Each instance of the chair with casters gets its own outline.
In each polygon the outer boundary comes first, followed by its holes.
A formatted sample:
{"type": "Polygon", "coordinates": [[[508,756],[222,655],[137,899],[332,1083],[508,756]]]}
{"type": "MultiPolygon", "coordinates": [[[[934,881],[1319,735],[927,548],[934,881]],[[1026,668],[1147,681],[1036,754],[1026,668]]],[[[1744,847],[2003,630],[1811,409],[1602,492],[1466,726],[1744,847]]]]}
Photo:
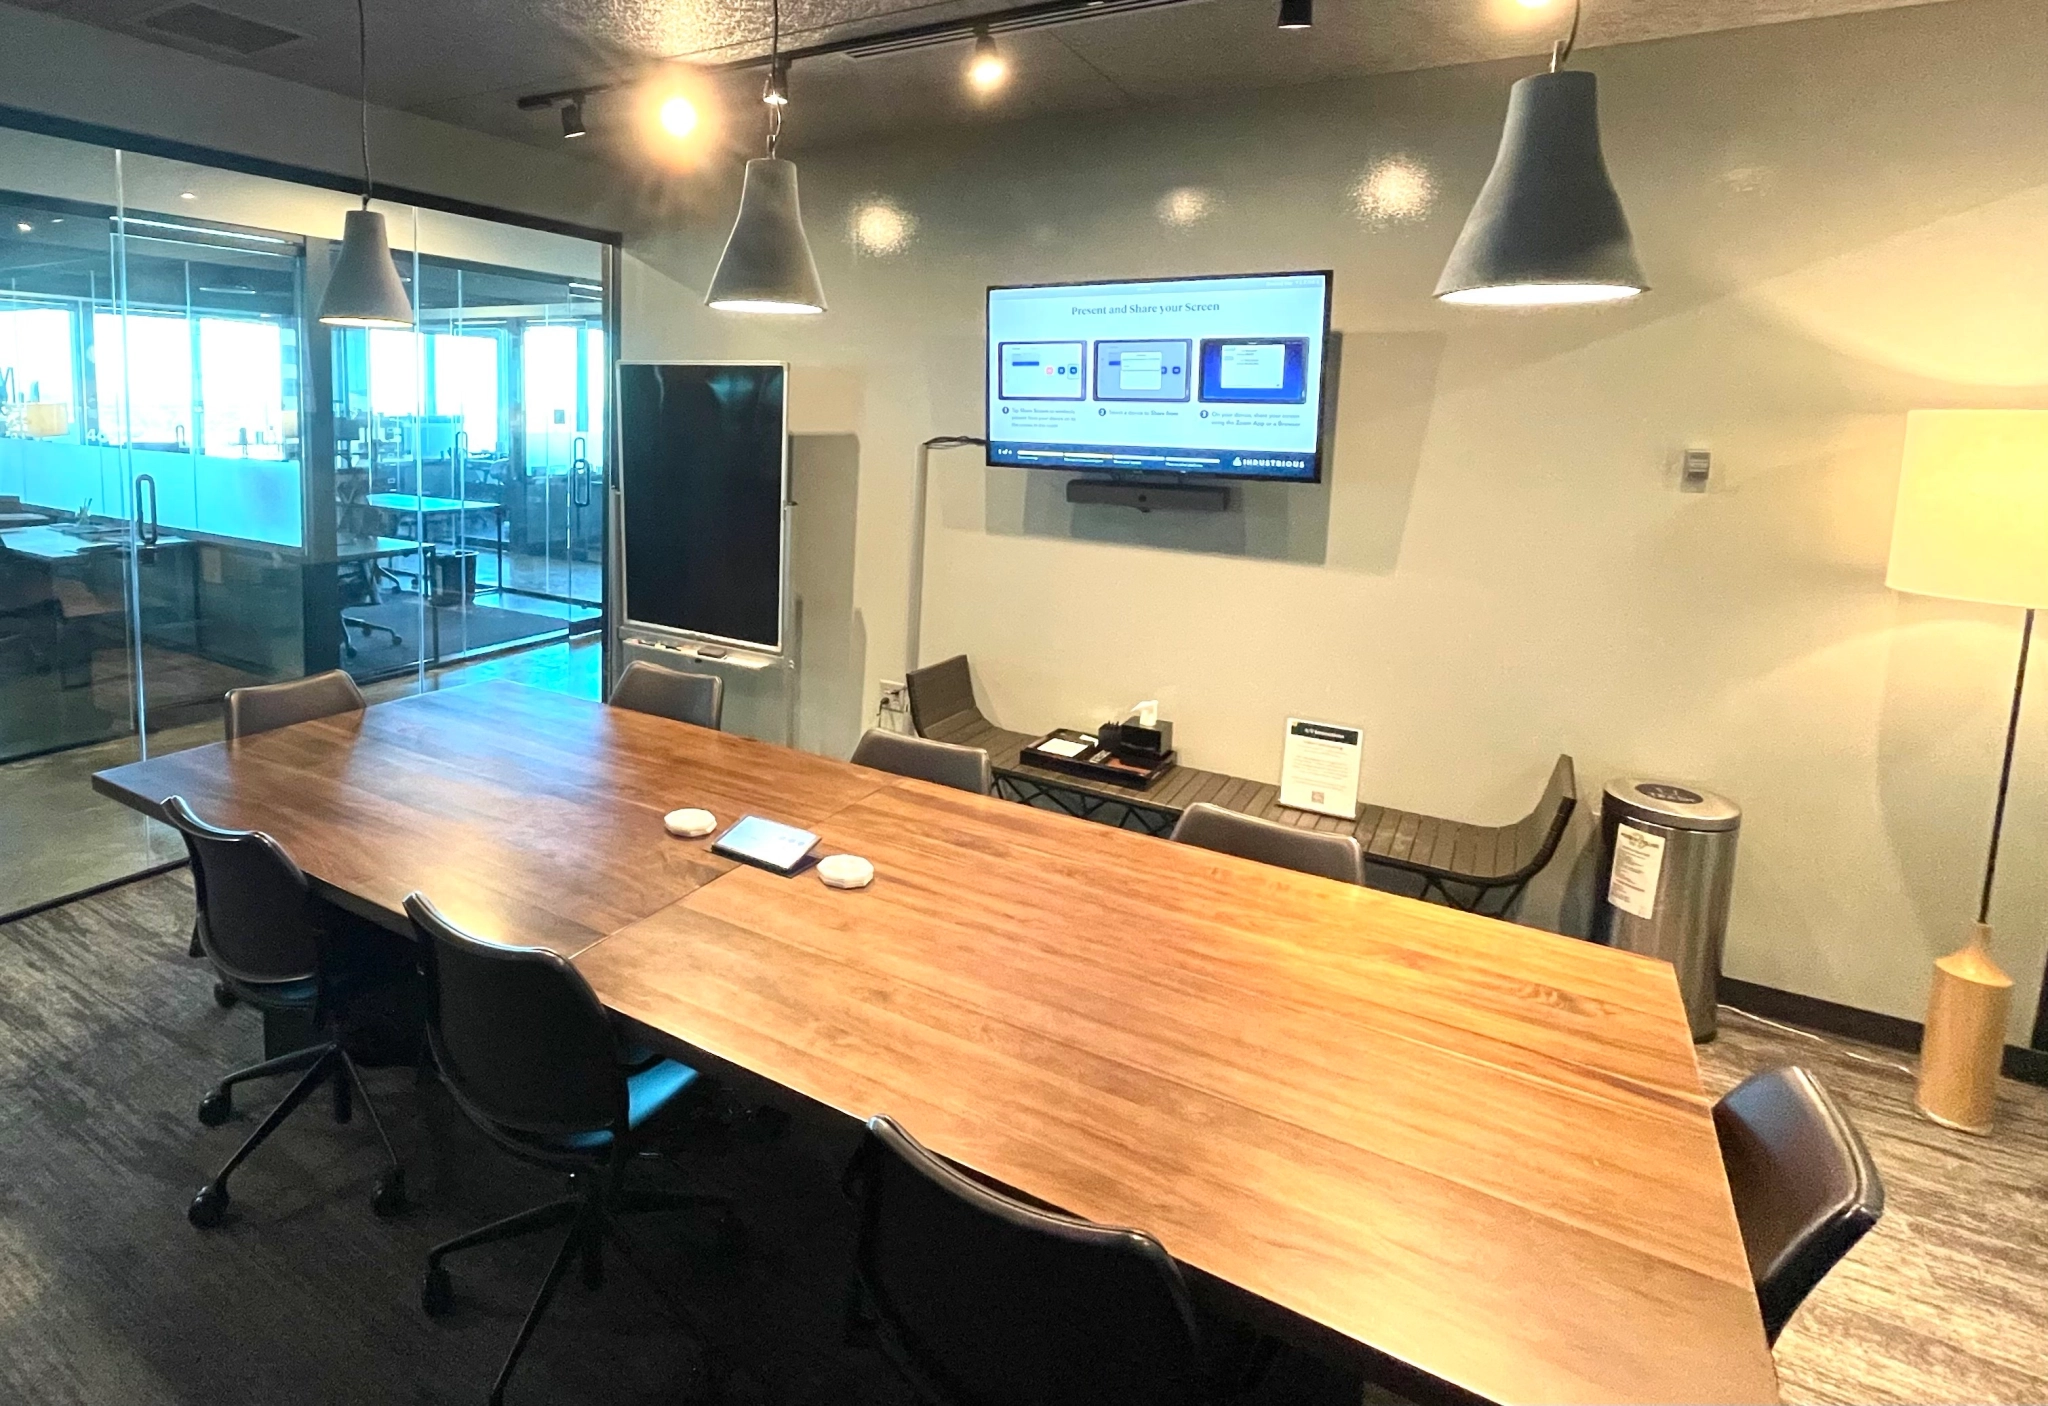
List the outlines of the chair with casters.
{"type": "MultiPolygon", "coordinates": [[[[225,692],[222,702],[224,733],[227,741],[325,717],[366,710],[368,704],[351,676],[340,669],[275,684],[242,687],[225,692]]],[[[235,1005],[236,997],[231,985],[221,981],[215,985],[214,1000],[223,1007],[235,1005]]],[[[203,955],[198,924],[196,918],[187,954],[195,959],[203,955]]]]}
{"type": "Polygon", "coordinates": [[[564,1226],[569,1228],[498,1373],[489,1400],[499,1404],[512,1373],[572,1260],[578,1262],[587,1287],[601,1287],[605,1245],[641,1268],[616,1225],[620,1216],[663,1210],[707,1208],[717,1210],[720,1245],[731,1251],[744,1237],[726,1198],[625,1186],[625,1172],[637,1157],[658,1151],[648,1121],[699,1082],[696,1070],[673,1060],[642,1056],[624,1050],[597,996],[570,962],[548,949],[513,947],[475,937],[456,927],[416,892],[405,903],[418,935],[427,979],[427,1031],[432,1052],[457,1108],[496,1145],[516,1158],[569,1176],[567,1195],[440,1243],[428,1252],[420,1299],[424,1312],[439,1317],[453,1308],[453,1285],[442,1260],[457,1251],[564,1226]]]}
{"type": "Polygon", "coordinates": [[[1169,836],[1173,841],[1356,885],[1364,882],[1362,847],[1354,835],[1309,831],[1233,811],[1205,802],[1198,802],[1186,808],[1169,836]]]}
{"type": "Polygon", "coordinates": [[[990,794],[994,777],[986,750],[871,728],[860,739],[849,759],[855,764],[983,795],[990,794]]]}
{"type": "Polygon", "coordinates": [[[268,1076],[299,1072],[299,1080],[193,1199],[187,1217],[200,1229],[219,1225],[229,1205],[228,1178],[322,1083],[331,1084],[335,1120],[347,1123],[359,1097],[384,1147],[389,1167],[376,1183],[371,1207],[380,1218],[395,1215],[405,1207],[404,1173],[347,1042],[360,1031],[351,1018],[375,993],[416,980],[409,944],[314,897],[302,872],[282,846],[266,833],[223,829],[201,820],[180,796],[165,801],[164,815],[186,840],[197,901],[201,944],[222,985],[239,1001],[270,1013],[310,1016],[322,1042],[227,1074],[204,1098],[198,1111],[202,1124],[219,1127],[232,1115],[234,1086],[268,1076]]]}
{"type": "Polygon", "coordinates": [[[674,670],[644,661],[632,661],[621,674],[608,700],[611,705],[712,729],[721,727],[723,679],[717,676],[674,670]]]}
{"type": "Polygon", "coordinates": [[[1835,1101],[1807,1070],[1794,1066],[1758,1072],[1729,1092],[1714,1106],[1715,1125],[1768,1338],[1773,1343],[1805,1298],[1882,1216],[1885,1198],[1882,1180],[1858,1132],[1835,1101]]]}
{"type": "Polygon", "coordinates": [[[1158,1241],[1143,1232],[1094,1224],[1004,1194],[922,1147],[887,1116],[876,1116],[846,1174],[846,1190],[856,1206],[858,1229],[849,1332],[869,1334],[911,1387],[927,1401],[952,1406],[1192,1406],[1233,1400],[1255,1382],[1270,1355],[1270,1342],[1228,1334],[1201,1315],[1178,1266],[1158,1241]]]}

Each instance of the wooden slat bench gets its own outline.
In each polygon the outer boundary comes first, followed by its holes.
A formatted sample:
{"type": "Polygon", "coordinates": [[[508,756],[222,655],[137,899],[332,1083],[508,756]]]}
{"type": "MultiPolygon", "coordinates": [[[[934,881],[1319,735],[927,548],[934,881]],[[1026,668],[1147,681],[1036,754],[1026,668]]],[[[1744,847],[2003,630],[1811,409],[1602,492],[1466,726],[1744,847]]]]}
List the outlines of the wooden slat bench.
{"type": "Polygon", "coordinates": [[[1367,804],[1354,822],[1279,805],[1277,785],[1179,765],[1147,790],[1086,778],[1025,763],[1019,753],[1043,734],[1007,730],[990,723],[975,702],[968,658],[960,655],[910,673],[908,683],[912,725],[919,735],[988,751],[998,794],[1008,799],[1053,807],[1081,817],[1161,836],[1169,834],[1187,806],[1202,801],[1299,828],[1356,835],[1369,863],[1420,877],[1424,894],[1465,910],[1500,915],[1510,911],[1527,883],[1553,858],[1577,801],[1572,757],[1560,755],[1537,807],[1521,820],[1505,826],[1482,826],[1367,804]]]}

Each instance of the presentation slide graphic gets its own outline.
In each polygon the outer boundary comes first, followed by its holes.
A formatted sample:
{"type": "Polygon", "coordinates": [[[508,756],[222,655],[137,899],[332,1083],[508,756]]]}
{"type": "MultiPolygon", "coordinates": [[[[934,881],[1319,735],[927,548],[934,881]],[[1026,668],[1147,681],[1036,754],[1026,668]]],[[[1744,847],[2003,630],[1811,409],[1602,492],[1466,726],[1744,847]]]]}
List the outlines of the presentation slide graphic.
{"type": "Polygon", "coordinates": [[[1180,340],[1156,341],[1099,341],[1094,344],[1094,397],[1102,401],[1126,400],[1185,401],[1189,396],[1189,371],[1192,343],[1180,340]]]}
{"type": "Polygon", "coordinates": [[[1314,481],[1321,473],[1322,384],[1328,314],[1329,276],[1312,273],[993,289],[988,294],[987,440],[990,464],[1125,470],[1314,481]]]}
{"type": "Polygon", "coordinates": [[[1000,396],[1007,400],[1079,400],[1085,397],[1083,370],[1085,342],[1015,342],[1002,344],[999,357],[1001,369],[1000,396]]]}

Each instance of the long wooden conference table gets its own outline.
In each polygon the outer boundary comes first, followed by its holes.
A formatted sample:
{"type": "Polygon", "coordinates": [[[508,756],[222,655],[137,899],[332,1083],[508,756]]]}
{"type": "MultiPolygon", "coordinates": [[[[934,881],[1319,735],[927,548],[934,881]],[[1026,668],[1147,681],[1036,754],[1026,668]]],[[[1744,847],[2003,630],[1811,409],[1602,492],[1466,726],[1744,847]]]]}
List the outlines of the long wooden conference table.
{"type": "Polygon", "coordinates": [[[1666,965],[1532,930],[510,683],[489,681],[100,772],[95,788],[148,814],[180,794],[207,820],[274,834],[326,896],[402,931],[402,898],[418,888],[474,933],[570,954],[609,1008],[689,1053],[732,1064],[856,1118],[887,1111],[933,1149],[1022,1192],[1097,1221],[1148,1229],[1184,1264],[1364,1364],[1496,1402],[1775,1402],[1777,1385],[1674,975],[1666,965]],[[662,830],[661,815],[685,804],[797,823],[877,865],[873,886],[853,893],[736,864],[662,830]]]}

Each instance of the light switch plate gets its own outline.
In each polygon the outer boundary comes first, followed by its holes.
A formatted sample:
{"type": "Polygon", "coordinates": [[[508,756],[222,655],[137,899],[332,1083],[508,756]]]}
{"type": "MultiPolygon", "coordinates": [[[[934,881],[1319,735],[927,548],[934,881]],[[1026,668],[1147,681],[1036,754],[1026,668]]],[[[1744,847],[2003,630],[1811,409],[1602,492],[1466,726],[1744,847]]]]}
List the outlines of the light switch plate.
{"type": "Polygon", "coordinates": [[[1711,452],[1703,449],[1685,450],[1682,463],[1681,484],[1682,491],[1703,493],[1708,489],[1711,471],[1711,452]]]}

